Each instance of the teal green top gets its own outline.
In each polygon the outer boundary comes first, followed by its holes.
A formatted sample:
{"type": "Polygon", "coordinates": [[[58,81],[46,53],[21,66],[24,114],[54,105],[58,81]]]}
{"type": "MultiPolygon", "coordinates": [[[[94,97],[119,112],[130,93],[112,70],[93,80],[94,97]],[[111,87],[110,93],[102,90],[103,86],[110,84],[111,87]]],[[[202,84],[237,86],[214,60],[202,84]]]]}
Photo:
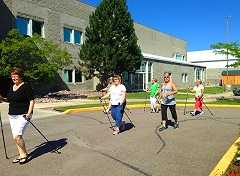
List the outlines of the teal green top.
{"type": "Polygon", "coordinates": [[[150,97],[155,97],[157,93],[159,88],[159,84],[157,83],[155,83],[151,85],[150,90],[150,97]]]}

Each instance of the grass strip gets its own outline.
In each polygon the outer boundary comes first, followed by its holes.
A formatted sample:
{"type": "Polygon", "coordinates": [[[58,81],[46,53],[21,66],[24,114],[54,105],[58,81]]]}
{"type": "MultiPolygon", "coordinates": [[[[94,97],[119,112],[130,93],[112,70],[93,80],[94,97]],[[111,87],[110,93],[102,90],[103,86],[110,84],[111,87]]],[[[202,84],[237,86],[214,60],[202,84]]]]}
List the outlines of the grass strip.
{"type": "MultiPolygon", "coordinates": [[[[58,111],[63,112],[69,109],[87,108],[96,107],[101,107],[101,104],[97,103],[99,104],[85,104],[69,106],[59,107],[54,108],[54,110],[58,111]]],[[[240,105],[240,100],[216,100],[218,101],[208,102],[205,104],[211,104],[228,105],[240,105]]],[[[128,102],[128,105],[139,104],[145,104],[145,101],[142,101],[138,102],[128,102]]],[[[183,104],[186,102],[182,101],[181,102],[177,102],[177,103],[181,103],[183,104]]],[[[193,104],[193,102],[187,102],[187,104],[193,104]]],[[[149,104],[148,100],[147,103],[148,104],[149,104]]]]}

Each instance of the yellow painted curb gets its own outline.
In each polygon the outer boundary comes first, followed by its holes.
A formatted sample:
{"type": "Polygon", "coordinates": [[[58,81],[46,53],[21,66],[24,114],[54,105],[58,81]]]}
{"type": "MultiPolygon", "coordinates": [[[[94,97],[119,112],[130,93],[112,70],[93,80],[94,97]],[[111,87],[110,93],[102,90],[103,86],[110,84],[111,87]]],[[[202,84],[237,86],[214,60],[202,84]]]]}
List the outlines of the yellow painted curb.
{"type": "Polygon", "coordinates": [[[227,170],[229,166],[234,158],[234,156],[235,156],[238,149],[238,146],[240,142],[240,136],[232,145],[224,155],[215,167],[211,172],[209,175],[210,176],[222,176],[227,170]]]}
{"type": "MultiPolygon", "coordinates": [[[[64,111],[63,113],[66,114],[81,112],[89,112],[100,111],[104,109],[101,107],[92,107],[90,108],[83,108],[69,109],[64,111]]],[[[206,106],[210,107],[219,108],[240,108],[240,105],[229,105],[213,104],[209,104],[206,106]]],[[[130,105],[127,105],[128,108],[136,109],[139,108],[144,108],[145,106],[145,104],[134,104],[130,105]]],[[[177,104],[177,107],[185,107],[185,105],[186,104],[179,104],[181,103],[177,104]]],[[[187,104],[186,106],[189,107],[193,107],[193,104],[187,104]]],[[[150,107],[148,103],[146,107],[150,107]]]]}
{"type": "Polygon", "coordinates": [[[92,107],[90,108],[84,108],[70,109],[64,111],[63,113],[66,114],[74,113],[81,112],[90,112],[99,111],[103,109],[100,107],[92,107]]]}

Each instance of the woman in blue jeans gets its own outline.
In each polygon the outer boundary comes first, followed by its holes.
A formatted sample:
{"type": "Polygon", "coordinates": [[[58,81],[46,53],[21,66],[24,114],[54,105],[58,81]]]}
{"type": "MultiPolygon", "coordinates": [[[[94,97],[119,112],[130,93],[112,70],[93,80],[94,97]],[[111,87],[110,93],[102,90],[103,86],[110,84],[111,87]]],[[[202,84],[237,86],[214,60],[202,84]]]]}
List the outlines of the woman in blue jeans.
{"type": "Polygon", "coordinates": [[[121,83],[121,77],[117,75],[113,76],[113,83],[111,87],[109,88],[108,93],[104,96],[101,98],[104,99],[110,97],[111,111],[112,118],[114,119],[116,127],[113,130],[113,135],[115,135],[119,134],[120,130],[123,129],[124,129],[124,125],[122,121],[123,113],[123,106],[126,100],[126,89],[124,85],[122,84],[121,83]]]}

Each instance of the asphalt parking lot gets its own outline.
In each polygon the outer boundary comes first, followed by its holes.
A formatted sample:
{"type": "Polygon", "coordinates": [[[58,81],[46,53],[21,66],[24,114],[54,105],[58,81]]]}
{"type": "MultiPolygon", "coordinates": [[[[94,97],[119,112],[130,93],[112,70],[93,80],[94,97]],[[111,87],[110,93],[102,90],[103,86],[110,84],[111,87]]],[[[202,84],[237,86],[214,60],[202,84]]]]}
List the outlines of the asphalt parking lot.
{"type": "Polygon", "coordinates": [[[199,118],[193,118],[189,116],[183,116],[183,108],[178,108],[178,113],[180,124],[180,129],[169,128],[163,131],[159,131],[160,118],[160,114],[152,114],[141,109],[133,110],[129,114],[136,127],[135,129],[126,119],[128,129],[117,136],[113,136],[106,117],[102,112],[85,112],[66,115],[59,115],[41,119],[33,119],[33,123],[47,136],[50,142],[43,144],[44,140],[31,125],[29,127],[24,136],[30,156],[30,160],[26,165],[12,164],[11,162],[16,156],[16,150],[12,138],[11,132],[8,124],[4,124],[4,129],[7,146],[7,151],[10,159],[6,161],[3,151],[2,141],[0,141],[0,170],[1,176],[52,176],[56,175],[67,176],[71,175],[76,176],[138,176],[142,175],[149,176],[203,176],[208,175],[227,149],[239,137],[239,110],[236,108],[218,108],[212,109],[215,115],[213,118],[207,111],[199,118]],[[57,154],[52,151],[58,149],[62,154],[57,154]]]}

